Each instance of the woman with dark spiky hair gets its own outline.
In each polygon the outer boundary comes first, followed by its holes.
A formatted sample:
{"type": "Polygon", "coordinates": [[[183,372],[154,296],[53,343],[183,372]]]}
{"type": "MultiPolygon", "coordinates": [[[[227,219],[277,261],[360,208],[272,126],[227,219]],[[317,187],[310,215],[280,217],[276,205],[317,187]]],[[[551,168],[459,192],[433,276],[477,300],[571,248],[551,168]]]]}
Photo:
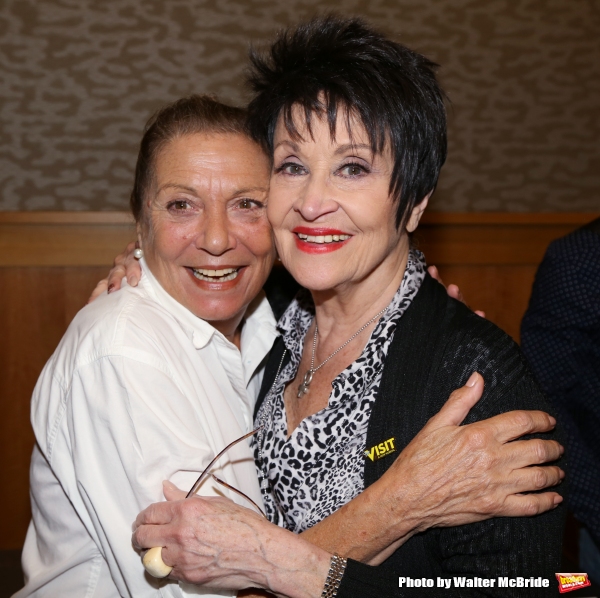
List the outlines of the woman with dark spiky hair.
{"type": "MultiPolygon", "coordinates": [[[[222,499],[201,499],[155,504],[139,515],[134,541],[140,547],[163,546],[163,556],[176,578],[212,586],[238,588],[257,586],[288,596],[439,596],[441,590],[428,586],[434,579],[469,578],[460,589],[449,583],[444,596],[523,596],[522,588],[498,587],[498,578],[528,577],[527,596],[548,596],[548,583],[559,565],[564,508],[533,517],[483,519],[484,488],[472,486],[469,475],[456,479],[449,470],[436,477],[414,478],[403,494],[419,496],[419,516],[426,510],[427,494],[419,488],[450,484],[448,509],[454,499],[483,497],[470,518],[428,521],[426,516],[404,533],[385,521],[395,509],[381,489],[369,491],[389,467],[412,457],[427,472],[430,454],[414,453],[414,437],[438,432],[426,426],[453,390],[465,384],[486,390],[465,421],[471,423],[515,409],[548,409],[514,342],[498,328],[453,299],[427,274],[424,257],[409,241],[435,188],[446,153],[446,121],[443,96],[431,61],[371,29],[359,19],[319,18],[281,34],[266,56],[253,52],[249,82],[256,95],[249,106],[251,135],[271,154],[273,165],[267,210],[281,261],[304,288],[279,321],[280,336],[270,354],[256,411],[255,455],[267,516],[288,532],[222,499]],[[355,524],[345,527],[344,513],[352,520],[352,499],[359,494],[372,502],[372,520],[364,528],[380,530],[375,540],[355,524]],[[319,548],[310,544],[312,527],[320,522],[319,548]]],[[[471,447],[474,466],[488,437],[482,434],[471,447]]],[[[512,497],[516,500],[536,500],[533,496],[512,497]]],[[[541,488],[549,479],[540,475],[541,488]]]]}
{"type": "Polygon", "coordinates": [[[367,27],[360,19],[342,21],[332,16],[314,20],[282,34],[272,46],[267,56],[252,51],[250,57],[252,67],[247,82],[256,95],[248,106],[250,133],[273,155],[276,130],[280,123],[295,141],[303,139],[298,127],[304,128],[311,134],[311,124],[315,118],[321,118],[327,123],[332,139],[336,137],[338,110],[351,139],[353,118],[361,124],[373,154],[391,151],[393,163],[389,184],[390,198],[396,206],[396,227],[404,227],[413,208],[432,194],[447,153],[445,98],[435,76],[437,65],[423,56],[367,27]],[[294,112],[299,109],[303,118],[295,118],[294,112]]]}

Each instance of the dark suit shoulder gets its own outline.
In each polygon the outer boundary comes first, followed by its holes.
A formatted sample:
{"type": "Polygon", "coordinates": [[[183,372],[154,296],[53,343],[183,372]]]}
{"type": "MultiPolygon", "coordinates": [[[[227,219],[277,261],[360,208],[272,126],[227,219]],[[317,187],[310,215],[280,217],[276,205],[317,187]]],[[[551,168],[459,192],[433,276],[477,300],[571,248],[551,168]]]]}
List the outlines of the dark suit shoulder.
{"type": "Polygon", "coordinates": [[[544,257],[544,262],[551,261],[560,264],[568,265],[571,271],[580,267],[585,267],[589,266],[593,267],[600,268],[600,262],[597,261],[600,257],[600,218],[580,228],[567,235],[551,242],[544,257]]]}

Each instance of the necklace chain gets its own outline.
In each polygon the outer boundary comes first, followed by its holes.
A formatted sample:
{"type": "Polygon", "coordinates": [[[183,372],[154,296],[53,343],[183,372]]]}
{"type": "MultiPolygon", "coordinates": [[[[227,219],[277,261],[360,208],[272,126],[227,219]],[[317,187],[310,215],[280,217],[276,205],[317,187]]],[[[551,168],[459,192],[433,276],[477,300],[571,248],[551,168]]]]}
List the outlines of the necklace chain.
{"type": "Polygon", "coordinates": [[[297,398],[301,398],[308,393],[314,374],[332,358],[355,338],[372,323],[377,319],[387,310],[387,305],[358,330],[345,342],[332,353],[322,362],[316,367],[314,366],[315,361],[316,347],[318,335],[318,326],[315,320],[315,330],[313,340],[311,363],[309,370],[305,374],[303,380],[299,387],[297,394],[297,398]]]}

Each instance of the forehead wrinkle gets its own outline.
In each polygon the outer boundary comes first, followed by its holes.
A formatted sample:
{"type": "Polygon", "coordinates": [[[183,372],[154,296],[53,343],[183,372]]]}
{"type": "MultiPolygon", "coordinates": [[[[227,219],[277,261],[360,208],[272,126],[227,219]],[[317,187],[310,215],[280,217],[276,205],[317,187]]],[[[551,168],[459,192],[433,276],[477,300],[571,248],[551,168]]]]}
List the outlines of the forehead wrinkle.
{"type": "MultiPolygon", "coordinates": [[[[183,190],[190,193],[196,197],[200,197],[200,194],[197,189],[182,184],[174,183],[165,183],[156,192],[157,196],[162,191],[168,189],[183,190]]],[[[255,192],[266,193],[268,192],[268,187],[260,186],[252,186],[248,187],[244,187],[235,189],[228,194],[232,197],[255,192]]],[[[223,189],[223,180],[219,177],[213,177],[218,179],[214,182],[218,183],[219,189],[221,192],[223,189]]]]}

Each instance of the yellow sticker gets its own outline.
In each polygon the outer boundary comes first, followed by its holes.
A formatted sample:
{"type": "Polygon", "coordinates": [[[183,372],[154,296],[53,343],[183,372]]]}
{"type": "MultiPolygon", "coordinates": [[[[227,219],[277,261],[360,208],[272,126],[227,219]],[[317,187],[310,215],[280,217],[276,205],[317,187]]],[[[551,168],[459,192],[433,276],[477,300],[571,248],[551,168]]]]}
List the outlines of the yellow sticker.
{"type": "Polygon", "coordinates": [[[393,437],[385,441],[374,446],[369,450],[364,451],[365,456],[369,458],[371,461],[375,461],[384,457],[391,453],[395,452],[395,444],[394,446],[395,438],[393,437]]]}

